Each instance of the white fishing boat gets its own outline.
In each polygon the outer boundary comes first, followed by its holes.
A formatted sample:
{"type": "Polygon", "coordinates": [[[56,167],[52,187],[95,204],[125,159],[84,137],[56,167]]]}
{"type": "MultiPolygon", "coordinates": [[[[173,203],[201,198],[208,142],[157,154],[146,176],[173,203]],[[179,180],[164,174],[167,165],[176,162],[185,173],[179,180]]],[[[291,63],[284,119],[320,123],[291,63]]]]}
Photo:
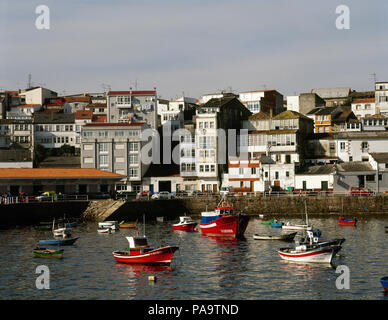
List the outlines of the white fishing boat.
{"type": "Polygon", "coordinates": [[[66,228],[66,227],[64,228],[60,228],[53,230],[53,235],[57,237],[63,237],[64,235],[67,236],[71,236],[71,233],[72,229],[70,228],[66,228]]]}
{"type": "Polygon", "coordinates": [[[323,247],[319,245],[301,245],[294,248],[282,248],[278,250],[278,253],[282,259],[292,261],[298,262],[321,263],[331,263],[332,260],[335,254],[341,249],[340,245],[325,246],[323,247]]]}
{"type": "Polygon", "coordinates": [[[111,228],[113,230],[119,230],[119,226],[118,221],[105,221],[103,222],[99,222],[98,225],[99,228],[111,228]]]}
{"type": "Polygon", "coordinates": [[[306,230],[312,227],[309,225],[307,209],[307,203],[305,200],[305,210],[306,220],[306,224],[294,224],[290,222],[288,222],[282,225],[282,229],[287,230],[298,230],[296,231],[302,230],[306,230]]]}
{"type": "Polygon", "coordinates": [[[99,228],[97,229],[98,233],[105,233],[109,234],[115,231],[116,230],[114,230],[109,227],[105,227],[103,228],[99,228]]]}

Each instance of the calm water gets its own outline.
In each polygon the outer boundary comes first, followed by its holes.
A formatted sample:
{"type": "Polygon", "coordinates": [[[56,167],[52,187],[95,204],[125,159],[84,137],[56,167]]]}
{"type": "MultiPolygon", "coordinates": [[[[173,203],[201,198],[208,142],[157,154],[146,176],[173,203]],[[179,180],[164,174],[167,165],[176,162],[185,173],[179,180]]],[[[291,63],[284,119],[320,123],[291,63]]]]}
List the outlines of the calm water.
{"type": "MultiPolygon", "coordinates": [[[[313,225],[321,230],[324,238],[344,237],[346,240],[340,253],[335,259],[332,267],[283,261],[275,250],[289,244],[279,241],[259,241],[252,238],[253,233],[274,231],[271,227],[260,224],[260,220],[252,218],[245,233],[246,239],[235,242],[230,240],[226,241],[202,236],[198,232],[188,233],[171,230],[172,221],[161,223],[146,223],[146,230],[150,243],[154,245],[178,244],[180,249],[174,256],[172,267],[152,267],[117,264],[110,252],[127,247],[125,236],[133,235],[134,231],[129,230],[121,230],[113,234],[97,234],[97,223],[82,224],[73,230],[73,236],[80,237],[74,246],[64,247],[64,259],[41,259],[33,257],[32,250],[40,239],[51,238],[51,232],[36,231],[33,227],[23,227],[0,231],[0,299],[239,299],[388,299],[384,293],[379,281],[382,276],[388,276],[388,255],[387,250],[388,234],[384,232],[384,226],[388,225],[388,218],[361,220],[356,227],[340,227],[334,218],[322,219],[310,219],[313,225]],[[347,265],[350,269],[350,290],[338,290],[334,283],[339,274],[334,273],[337,265],[347,265]],[[38,265],[47,265],[50,270],[50,290],[37,290],[34,281],[39,276],[35,271],[38,265]],[[153,284],[148,281],[148,275],[157,275],[157,281],[153,284]]],[[[138,229],[142,230],[142,224],[138,224],[138,229]]]]}

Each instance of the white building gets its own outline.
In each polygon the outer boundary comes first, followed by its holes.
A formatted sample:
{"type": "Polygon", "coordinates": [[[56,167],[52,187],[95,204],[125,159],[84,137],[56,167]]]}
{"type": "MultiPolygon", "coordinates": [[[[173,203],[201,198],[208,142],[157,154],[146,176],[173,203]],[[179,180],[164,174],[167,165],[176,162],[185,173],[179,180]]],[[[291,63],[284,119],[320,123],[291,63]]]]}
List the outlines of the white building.
{"type": "Polygon", "coordinates": [[[359,119],[372,116],[372,115],[376,114],[376,110],[375,99],[373,98],[370,98],[366,99],[358,99],[353,101],[351,105],[351,108],[353,112],[357,117],[359,119]]]}
{"type": "Polygon", "coordinates": [[[287,110],[289,110],[299,112],[299,96],[287,96],[287,110]]]}
{"type": "Polygon", "coordinates": [[[19,92],[19,97],[24,100],[25,105],[26,104],[32,104],[43,105],[46,99],[52,98],[56,98],[57,97],[57,93],[51,90],[41,87],[35,87],[29,89],[23,90],[19,92]]]}
{"type": "Polygon", "coordinates": [[[375,100],[376,112],[377,114],[388,115],[388,82],[376,82],[375,85],[375,100]]]}
{"type": "Polygon", "coordinates": [[[275,90],[256,90],[254,91],[241,92],[239,95],[239,99],[246,107],[250,111],[254,114],[259,112],[263,112],[269,115],[272,112],[273,115],[277,115],[283,111],[283,97],[280,93],[275,90]]]}

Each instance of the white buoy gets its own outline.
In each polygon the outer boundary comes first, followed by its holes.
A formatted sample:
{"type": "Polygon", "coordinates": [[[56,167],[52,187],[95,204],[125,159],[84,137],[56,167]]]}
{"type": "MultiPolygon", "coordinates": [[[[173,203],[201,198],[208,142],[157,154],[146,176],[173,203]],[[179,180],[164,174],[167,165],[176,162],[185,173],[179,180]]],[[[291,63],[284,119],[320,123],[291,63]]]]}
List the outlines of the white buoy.
{"type": "Polygon", "coordinates": [[[148,279],[150,282],[156,282],[156,276],[149,276],[148,279]]]}

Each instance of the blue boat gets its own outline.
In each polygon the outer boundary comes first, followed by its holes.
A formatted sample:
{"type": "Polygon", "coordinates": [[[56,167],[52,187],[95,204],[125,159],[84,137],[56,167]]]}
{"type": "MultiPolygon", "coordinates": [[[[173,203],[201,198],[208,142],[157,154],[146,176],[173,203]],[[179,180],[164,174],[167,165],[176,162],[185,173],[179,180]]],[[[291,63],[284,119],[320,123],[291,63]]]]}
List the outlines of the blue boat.
{"type": "Polygon", "coordinates": [[[40,244],[53,245],[71,245],[75,243],[78,238],[77,236],[76,238],[60,239],[42,240],[39,241],[40,244]]]}
{"type": "Polygon", "coordinates": [[[380,281],[385,291],[388,292],[388,277],[384,277],[380,279],[380,281]]]}
{"type": "Polygon", "coordinates": [[[275,222],[272,222],[271,225],[273,228],[281,228],[283,224],[283,222],[277,221],[275,219],[275,222]]]}

